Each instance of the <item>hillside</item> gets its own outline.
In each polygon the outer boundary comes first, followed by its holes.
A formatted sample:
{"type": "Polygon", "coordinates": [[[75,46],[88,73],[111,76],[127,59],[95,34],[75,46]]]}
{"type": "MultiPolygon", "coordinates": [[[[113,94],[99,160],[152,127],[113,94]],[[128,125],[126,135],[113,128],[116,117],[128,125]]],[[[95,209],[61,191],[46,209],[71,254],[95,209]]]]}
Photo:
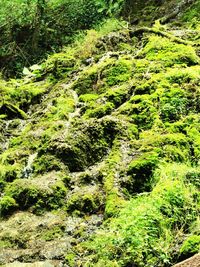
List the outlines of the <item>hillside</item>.
{"type": "Polygon", "coordinates": [[[74,267],[83,266],[112,267],[116,266],[131,267],[159,267],[171,266],[196,254],[200,249],[199,191],[200,186],[200,36],[198,16],[200,9],[200,1],[159,1],[148,1],[141,6],[135,0],[133,7],[128,0],[122,14],[128,21],[117,18],[108,19],[95,28],[86,31],[74,39],[73,43],[63,48],[61,52],[52,54],[42,63],[23,69],[24,78],[19,79],[1,80],[0,95],[0,266],[67,266],[74,267]]]}

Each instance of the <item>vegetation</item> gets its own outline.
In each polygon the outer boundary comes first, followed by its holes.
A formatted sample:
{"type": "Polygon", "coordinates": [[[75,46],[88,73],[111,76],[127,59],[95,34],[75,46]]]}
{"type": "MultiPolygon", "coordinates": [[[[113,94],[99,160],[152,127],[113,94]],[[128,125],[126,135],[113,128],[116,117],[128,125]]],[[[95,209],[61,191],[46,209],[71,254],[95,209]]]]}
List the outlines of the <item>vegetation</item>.
{"type": "Polygon", "coordinates": [[[81,1],[63,0],[59,1],[55,0],[48,1],[44,0],[35,0],[31,1],[27,0],[4,0],[0,5],[1,44],[0,55],[1,64],[0,66],[4,71],[4,75],[9,76],[15,74],[20,74],[24,66],[29,66],[34,62],[43,58],[47,52],[51,52],[58,51],[65,44],[71,42],[74,38],[73,36],[81,30],[89,29],[106,16],[110,16],[119,12],[122,4],[123,4],[123,0],[117,0],[113,1],[105,0],[85,0],[81,1]]]}
{"type": "Polygon", "coordinates": [[[200,75],[199,43],[197,31],[199,23],[197,18],[198,3],[184,6],[182,1],[176,3],[178,14],[176,23],[170,19],[175,4],[173,0],[161,3],[154,1],[136,1],[132,4],[128,1],[73,1],[69,0],[55,1],[10,1],[0,4],[0,23],[2,31],[2,58],[6,59],[2,70],[7,77],[11,75],[13,79],[0,79],[0,246],[0,265],[16,262],[36,262],[44,259],[57,260],[62,264],[69,266],[167,267],[187,258],[200,251],[199,229],[200,187],[200,91],[199,87],[200,75]],[[6,20],[9,11],[16,11],[12,19],[6,20]],[[129,17],[127,22],[121,19],[123,14],[129,17]],[[23,77],[19,78],[20,69],[23,69],[23,77]],[[137,22],[137,16],[141,16],[141,20],[137,22]]]}

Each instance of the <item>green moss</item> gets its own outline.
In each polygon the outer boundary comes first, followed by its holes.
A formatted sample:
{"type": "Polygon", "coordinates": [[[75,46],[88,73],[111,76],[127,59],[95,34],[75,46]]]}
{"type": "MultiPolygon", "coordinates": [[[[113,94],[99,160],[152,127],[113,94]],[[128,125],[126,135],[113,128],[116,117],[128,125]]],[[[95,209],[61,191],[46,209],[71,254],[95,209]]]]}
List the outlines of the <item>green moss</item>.
{"type": "Polygon", "coordinates": [[[94,187],[90,186],[91,187],[82,187],[79,191],[72,193],[71,197],[68,199],[67,203],[67,207],[66,207],[68,212],[78,215],[91,214],[95,213],[102,208],[103,202],[103,195],[99,188],[94,187]]]}
{"type": "Polygon", "coordinates": [[[42,233],[41,238],[42,239],[46,241],[49,241],[57,239],[62,237],[63,236],[64,226],[62,225],[58,225],[54,226],[50,229],[47,230],[42,233]]]}
{"type": "Polygon", "coordinates": [[[5,190],[6,194],[7,195],[15,199],[15,200],[18,204],[20,208],[20,209],[24,209],[28,208],[36,203],[46,192],[40,192],[37,187],[38,186],[30,184],[30,182],[26,180],[15,180],[14,182],[7,186],[6,191],[5,190]]]}
{"type": "Polygon", "coordinates": [[[179,120],[182,117],[187,114],[187,99],[186,99],[184,91],[178,88],[171,88],[169,89],[164,91],[162,95],[160,97],[160,116],[163,121],[171,122],[179,120]]]}
{"type": "Polygon", "coordinates": [[[105,77],[106,81],[109,86],[112,86],[120,84],[129,80],[129,79],[132,75],[133,68],[133,64],[131,60],[121,59],[119,59],[112,67],[105,70],[102,75],[105,77]]]}
{"type": "MultiPolygon", "coordinates": [[[[2,195],[0,202],[1,216],[5,217],[18,210],[20,214],[32,212],[42,216],[35,216],[39,222],[37,230],[29,240],[38,239],[43,243],[56,244],[60,238],[67,238],[63,224],[47,225],[45,218],[61,210],[69,223],[74,219],[77,224],[69,241],[74,251],[69,251],[66,257],[66,264],[70,266],[78,265],[95,266],[169,266],[177,256],[175,251],[185,237],[199,234],[192,226],[197,220],[199,209],[200,120],[199,121],[200,101],[199,79],[200,73],[198,47],[182,44],[180,38],[173,39],[172,34],[183,33],[173,31],[165,38],[158,34],[154,35],[147,32],[140,36],[135,37],[132,45],[126,23],[123,30],[104,36],[96,30],[89,30],[84,37],[78,37],[77,41],[60,53],[50,56],[41,67],[33,67],[31,77],[27,77],[22,81],[1,81],[1,105],[8,103],[17,108],[15,115],[2,112],[0,122],[0,188],[2,195]],[[21,179],[30,155],[38,152],[32,164],[32,175],[27,179],[21,179]],[[96,218],[103,216],[104,223],[100,228],[96,218]],[[29,119],[21,116],[20,110],[28,113],[29,119]],[[5,151],[4,144],[6,137],[9,144],[5,151]],[[81,244],[82,240],[87,240],[88,244],[81,244]],[[40,227],[44,219],[45,224],[40,227]]],[[[29,248],[35,245],[13,233],[7,238],[3,238],[0,247],[29,248]]],[[[153,30],[169,29],[157,21],[153,30]]],[[[194,38],[195,33],[188,31],[184,34],[183,39],[194,38]]],[[[144,10],[147,18],[152,11],[151,7],[144,10]]],[[[111,22],[108,28],[116,27],[116,20],[113,26],[111,22]]],[[[193,247],[187,242],[187,247],[193,247]]],[[[192,241],[195,248],[196,243],[192,241]]]]}
{"type": "Polygon", "coordinates": [[[190,146],[189,139],[184,134],[180,133],[176,133],[170,134],[172,133],[165,134],[161,132],[155,133],[156,132],[149,130],[151,131],[145,131],[141,133],[140,138],[141,141],[137,141],[141,144],[140,151],[151,151],[155,149],[159,153],[160,157],[165,158],[165,160],[170,161],[178,161],[182,162],[187,161],[190,159],[190,146]]]}
{"type": "Polygon", "coordinates": [[[153,172],[155,169],[158,163],[158,156],[156,153],[150,152],[152,153],[145,153],[141,156],[132,161],[128,167],[128,175],[131,175],[131,179],[130,177],[127,187],[130,192],[136,192],[138,193],[151,190],[155,184],[155,182],[153,178],[153,172]]]}
{"type": "Polygon", "coordinates": [[[5,182],[11,182],[16,179],[19,178],[20,174],[20,166],[17,164],[13,164],[11,163],[15,163],[15,161],[11,159],[10,158],[10,162],[11,164],[0,164],[0,179],[5,182]]]}
{"type": "Polygon", "coordinates": [[[125,102],[131,94],[131,86],[126,84],[118,87],[114,87],[108,90],[107,91],[105,94],[106,99],[114,104],[116,108],[125,102]]]}
{"type": "Polygon", "coordinates": [[[112,118],[106,118],[99,120],[92,119],[84,122],[80,122],[75,125],[70,133],[67,137],[66,141],[60,142],[52,140],[40,149],[40,153],[43,154],[48,152],[49,153],[57,155],[58,158],[62,160],[63,163],[67,165],[70,171],[80,171],[89,166],[99,161],[107,154],[109,149],[112,145],[112,143],[118,133],[121,132],[120,126],[116,120],[112,118]]]}
{"type": "Polygon", "coordinates": [[[182,14],[182,19],[183,21],[188,23],[191,26],[189,27],[194,27],[194,28],[198,27],[199,23],[199,19],[200,5],[198,1],[196,2],[188,9],[182,14]]]}
{"type": "Polygon", "coordinates": [[[72,113],[74,110],[75,106],[74,99],[70,98],[72,97],[67,97],[65,94],[65,96],[61,96],[54,99],[51,107],[47,113],[45,114],[45,118],[46,116],[48,120],[64,120],[68,118],[69,113],[72,113]]]}
{"type": "Polygon", "coordinates": [[[196,209],[198,204],[194,202],[196,191],[191,187],[185,186],[183,180],[185,173],[188,169],[188,166],[182,165],[162,165],[160,171],[154,175],[159,175],[159,181],[150,195],[144,194],[130,200],[120,212],[117,218],[110,219],[108,224],[105,223],[103,227],[90,241],[83,244],[86,249],[90,249],[91,252],[89,257],[85,256],[89,266],[97,266],[102,262],[109,262],[110,266],[116,263],[116,258],[118,266],[126,266],[133,264],[141,267],[148,266],[163,265],[171,261],[172,256],[169,252],[169,249],[175,240],[174,233],[175,226],[181,229],[186,224],[194,220],[198,212],[196,209]],[[191,219],[191,207],[194,213],[191,219]],[[178,180],[174,180],[178,175],[178,180]]]}
{"type": "Polygon", "coordinates": [[[192,145],[192,154],[193,162],[197,164],[199,164],[200,160],[200,138],[199,123],[198,121],[194,121],[193,123],[194,127],[192,126],[188,126],[186,129],[187,133],[189,137],[189,139],[192,145]]]}
{"type": "Polygon", "coordinates": [[[80,102],[89,103],[93,101],[94,101],[99,98],[99,95],[97,94],[82,94],[81,96],[80,94],[79,100],[80,102]]]}
{"type": "Polygon", "coordinates": [[[192,82],[193,83],[197,83],[199,79],[200,70],[199,66],[191,66],[193,67],[177,68],[171,68],[166,74],[166,78],[172,83],[176,83],[180,85],[184,83],[188,83],[192,82]]]}
{"type": "MultiPolygon", "coordinates": [[[[116,188],[112,188],[111,192],[109,192],[106,198],[106,201],[105,214],[107,218],[112,217],[116,217],[119,213],[122,208],[127,204],[125,199],[121,196],[119,194],[119,190],[116,188]]],[[[107,177],[107,179],[110,179],[112,177],[107,177]]]]}
{"type": "Polygon", "coordinates": [[[66,193],[66,189],[62,183],[54,183],[51,185],[46,185],[41,182],[35,182],[31,180],[30,181],[26,179],[18,179],[8,185],[5,190],[5,196],[11,197],[11,198],[15,200],[20,210],[25,210],[31,207],[32,210],[36,212],[40,212],[45,209],[57,209],[63,205],[64,204],[64,200],[66,193]]]}
{"type": "Polygon", "coordinates": [[[74,57],[73,53],[73,49],[65,49],[67,50],[50,56],[42,66],[42,70],[38,71],[34,71],[33,74],[35,74],[37,78],[37,79],[45,75],[45,74],[49,74],[53,75],[56,79],[64,77],[73,70],[74,70],[75,67],[78,67],[78,62],[74,57]]]}
{"type": "Polygon", "coordinates": [[[110,102],[106,102],[105,104],[100,104],[99,107],[95,107],[96,106],[94,102],[94,108],[92,110],[91,108],[85,112],[85,117],[88,118],[100,118],[106,115],[112,114],[111,113],[114,109],[114,104],[110,102]]]}
{"type": "Polygon", "coordinates": [[[65,167],[60,160],[53,155],[47,154],[46,154],[39,157],[35,160],[33,164],[34,174],[42,174],[46,172],[55,171],[63,171],[61,170],[67,171],[66,165],[65,167]]]}
{"type": "Polygon", "coordinates": [[[160,61],[167,67],[169,67],[175,64],[181,64],[185,63],[189,65],[193,65],[198,64],[199,60],[195,52],[194,48],[188,45],[178,44],[166,38],[164,38],[157,36],[151,36],[150,38],[149,36],[149,41],[142,52],[141,55],[146,57],[146,59],[153,61],[160,61]]]}
{"type": "Polygon", "coordinates": [[[199,252],[200,250],[200,236],[196,235],[191,235],[193,236],[190,236],[185,240],[180,249],[180,256],[183,260],[183,258],[187,258],[199,252]]]}
{"type": "Polygon", "coordinates": [[[197,168],[189,170],[186,175],[186,182],[188,182],[194,184],[196,186],[198,187],[196,188],[200,188],[200,170],[197,166],[197,168]]]}
{"type": "Polygon", "coordinates": [[[115,109],[124,103],[130,95],[131,93],[131,86],[128,84],[127,86],[126,84],[118,87],[113,87],[105,92],[105,93],[100,95],[100,96],[90,94],[82,95],[79,97],[80,101],[84,102],[86,104],[82,107],[81,111],[84,112],[84,118],[88,118],[93,117],[100,118],[106,115],[108,115],[115,109]]]}
{"type": "Polygon", "coordinates": [[[107,217],[112,217],[117,215],[122,207],[127,203],[121,194],[120,195],[119,188],[115,185],[116,179],[115,177],[118,175],[117,170],[121,160],[120,147],[119,141],[115,141],[113,148],[107,160],[106,159],[106,164],[103,170],[104,180],[103,178],[104,189],[106,194],[105,209],[105,213],[107,217]]]}
{"type": "Polygon", "coordinates": [[[20,231],[15,230],[17,229],[12,229],[9,233],[6,229],[2,234],[1,232],[1,241],[3,246],[5,246],[5,248],[16,249],[24,249],[28,248],[26,246],[28,240],[30,236],[29,233],[23,233],[20,231]]]}
{"type": "Polygon", "coordinates": [[[154,121],[154,120],[157,116],[157,111],[155,106],[150,96],[145,94],[146,95],[138,95],[131,97],[131,98],[128,103],[127,101],[123,106],[118,109],[120,113],[129,115],[132,119],[134,124],[135,124],[141,129],[147,129],[151,127],[154,121]]]}
{"type": "Polygon", "coordinates": [[[72,253],[68,253],[65,257],[65,260],[67,264],[71,267],[73,267],[76,263],[76,254],[72,253]]]}
{"type": "Polygon", "coordinates": [[[7,196],[3,196],[5,197],[1,198],[0,203],[0,217],[7,215],[9,215],[18,208],[18,204],[16,202],[14,198],[7,196]]]}
{"type": "Polygon", "coordinates": [[[56,210],[61,207],[65,205],[65,201],[67,190],[63,182],[61,181],[59,181],[52,185],[51,186],[52,193],[48,198],[48,202],[47,207],[48,207],[52,210],[56,210]]]}

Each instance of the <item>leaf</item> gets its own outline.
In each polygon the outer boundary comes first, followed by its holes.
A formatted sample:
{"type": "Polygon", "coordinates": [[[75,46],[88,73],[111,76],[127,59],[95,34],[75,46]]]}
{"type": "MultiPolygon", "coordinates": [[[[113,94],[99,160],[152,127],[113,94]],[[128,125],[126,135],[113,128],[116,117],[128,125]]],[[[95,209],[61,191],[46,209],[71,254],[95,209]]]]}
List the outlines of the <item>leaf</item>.
{"type": "Polygon", "coordinates": [[[41,66],[36,64],[35,64],[31,66],[30,69],[30,70],[34,71],[35,70],[40,70],[41,68],[41,66]]]}
{"type": "Polygon", "coordinates": [[[24,67],[23,72],[24,75],[32,75],[32,74],[29,70],[28,68],[24,67]]]}

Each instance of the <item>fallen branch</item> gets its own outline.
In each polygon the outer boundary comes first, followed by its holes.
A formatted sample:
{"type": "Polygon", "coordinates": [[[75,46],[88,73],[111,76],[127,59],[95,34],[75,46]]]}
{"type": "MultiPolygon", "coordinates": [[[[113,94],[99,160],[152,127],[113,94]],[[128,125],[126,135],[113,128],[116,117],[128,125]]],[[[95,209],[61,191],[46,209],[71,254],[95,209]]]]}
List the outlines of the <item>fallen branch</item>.
{"type": "Polygon", "coordinates": [[[140,28],[135,29],[131,28],[129,29],[129,33],[131,38],[135,36],[138,36],[143,34],[146,33],[156,34],[160,36],[165,37],[176,43],[181,44],[195,46],[200,46],[200,44],[199,43],[195,43],[190,41],[184,40],[169,33],[155,29],[155,28],[142,27],[140,28]]]}

